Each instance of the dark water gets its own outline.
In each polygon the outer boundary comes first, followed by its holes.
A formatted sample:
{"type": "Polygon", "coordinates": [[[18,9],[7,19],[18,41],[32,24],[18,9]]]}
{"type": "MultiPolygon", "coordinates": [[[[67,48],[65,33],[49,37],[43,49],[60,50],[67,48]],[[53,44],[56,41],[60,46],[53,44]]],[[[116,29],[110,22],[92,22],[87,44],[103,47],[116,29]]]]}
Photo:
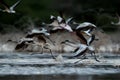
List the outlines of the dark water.
{"type": "MultiPolygon", "coordinates": [[[[45,63],[41,61],[41,58],[43,58],[43,55],[46,58],[50,58],[44,54],[45,55],[34,54],[36,55],[24,54],[0,54],[0,80],[120,80],[120,66],[116,67],[115,66],[110,64],[92,65],[84,65],[80,64],[76,65],[71,64],[69,65],[62,64],[56,65],[40,64],[40,62],[45,63]]],[[[120,59],[120,56],[113,55],[109,56],[111,55],[107,56],[103,56],[103,58],[109,59],[110,57],[111,61],[113,59],[120,59]]],[[[51,59],[51,56],[50,57],[51,59]]]]}
{"type": "Polygon", "coordinates": [[[14,75],[0,76],[0,80],[120,80],[120,74],[113,74],[99,75],[77,75],[73,74],[75,75],[23,75],[25,76],[21,75],[14,75]]]}

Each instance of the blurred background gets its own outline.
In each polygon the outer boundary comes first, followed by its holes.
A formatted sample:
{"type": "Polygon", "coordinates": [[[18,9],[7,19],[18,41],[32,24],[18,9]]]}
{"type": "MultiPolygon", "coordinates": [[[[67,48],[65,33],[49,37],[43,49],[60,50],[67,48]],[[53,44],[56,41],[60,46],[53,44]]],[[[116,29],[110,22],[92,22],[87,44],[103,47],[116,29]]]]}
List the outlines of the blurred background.
{"type": "MultiPolygon", "coordinates": [[[[62,11],[64,14],[65,18],[70,17],[74,17],[75,21],[81,23],[79,22],[84,22],[86,21],[94,23],[96,25],[101,28],[106,32],[114,32],[120,30],[119,28],[119,24],[118,26],[110,24],[112,23],[110,22],[118,22],[118,18],[116,15],[116,14],[120,14],[119,6],[120,4],[120,0],[84,0],[31,0],[33,1],[27,0],[21,0],[20,4],[18,5],[17,6],[15,9],[17,13],[15,14],[11,14],[0,12],[0,33],[8,33],[12,31],[12,32],[16,32],[21,31],[26,32],[27,28],[35,26],[37,26],[39,27],[42,22],[50,23],[49,22],[50,15],[55,15],[55,16],[59,15],[59,11],[62,11]]],[[[17,0],[4,0],[9,6],[13,5],[17,0]]],[[[0,3],[0,8],[3,9],[3,7],[0,3]]]]}
{"type": "MultiPolygon", "coordinates": [[[[120,17],[117,15],[120,15],[120,0],[21,0],[20,4],[15,7],[16,14],[11,14],[3,12],[0,12],[0,80],[39,80],[37,79],[46,80],[71,80],[69,79],[76,80],[120,80],[120,36],[120,24],[119,19],[120,21],[120,17]],[[55,54],[57,55],[56,60],[50,60],[51,56],[51,53],[49,59],[47,55],[46,57],[43,55],[39,54],[41,47],[37,45],[38,46],[30,44],[27,48],[26,44],[23,50],[19,51],[15,50],[16,45],[21,45],[18,43],[22,42],[23,39],[28,31],[32,28],[36,27],[40,27],[42,22],[49,23],[50,23],[50,15],[58,16],[59,12],[63,12],[65,18],[72,17],[73,17],[76,22],[79,23],[86,22],[90,22],[94,24],[101,29],[103,29],[103,32],[97,31],[94,33],[97,37],[95,38],[100,40],[94,42],[90,47],[87,44],[88,48],[95,48],[96,55],[97,57],[100,61],[100,66],[97,61],[93,61],[91,56],[89,53],[87,57],[89,57],[87,61],[81,63],[82,59],[78,61],[73,61],[67,62],[69,63],[64,62],[64,58],[62,58],[62,54],[58,55],[59,53],[66,49],[66,52],[70,50],[74,50],[71,47],[67,46],[61,44],[62,41],[69,40],[73,41],[77,44],[78,39],[77,36],[68,32],[59,32],[51,35],[50,37],[53,41],[55,44],[50,47],[55,54]],[[114,23],[119,23],[119,25],[111,24],[114,23]],[[11,39],[12,41],[14,43],[11,43],[11,39]],[[110,53],[115,53],[114,55],[110,53]],[[48,73],[52,73],[52,75],[50,74],[48,73]],[[8,76],[4,76],[4,74],[6,75],[8,76]],[[55,61],[55,66],[54,64],[55,61]]],[[[10,6],[17,2],[19,0],[2,0],[4,1],[10,6]]],[[[39,41],[36,42],[42,44],[42,46],[46,47],[44,43],[43,43],[39,41]]],[[[0,5],[0,9],[4,9],[4,8],[1,3],[0,5]]],[[[46,41],[49,45],[50,41],[47,39],[46,41]]],[[[45,53],[46,53],[48,49],[47,48],[45,53]]],[[[35,43],[36,41],[37,37],[36,39],[35,37],[35,43]]],[[[67,60],[66,57],[65,60],[67,60]]],[[[74,52],[69,52],[72,53],[74,52]]]]}

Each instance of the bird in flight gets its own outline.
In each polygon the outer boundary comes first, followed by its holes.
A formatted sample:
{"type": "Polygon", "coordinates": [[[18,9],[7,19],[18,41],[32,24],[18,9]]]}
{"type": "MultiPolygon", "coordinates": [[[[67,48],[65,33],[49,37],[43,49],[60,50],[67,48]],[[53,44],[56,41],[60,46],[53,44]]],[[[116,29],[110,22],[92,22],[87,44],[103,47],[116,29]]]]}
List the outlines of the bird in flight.
{"type": "Polygon", "coordinates": [[[91,33],[93,30],[93,29],[97,28],[95,27],[97,26],[89,22],[84,22],[80,24],[76,27],[76,30],[80,30],[81,31],[89,36],[92,36],[91,33]]]}
{"type": "Polygon", "coordinates": [[[94,55],[94,59],[99,62],[99,61],[96,56],[95,53],[95,51],[94,46],[93,48],[90,44],[95,40],[95,35],[92,35],[91,39],[86,41],[89,43],[87,44],[77,43],[77,44],[73,42],[69,41],[71,40],[66,40],[62,42],[61,43],[61,44],[65,44],[73,47],[77,47],[76,48],[74,51],[75,55],[69,58],[71,58],[82,56],[85,57],[86,52],[89,51],[89,52],[93,57],[94,55]]]}
{"type": "Polygon", "coordinates": [[[16,3],[9,7],[4,1],[5,0],[0,0],[0,4],[2,4],[5,9],[0,9],[0,11],[10,13],[15,13],[17,12],[13,9],[20,3],[21,0],[18,0],[16,3]]]}

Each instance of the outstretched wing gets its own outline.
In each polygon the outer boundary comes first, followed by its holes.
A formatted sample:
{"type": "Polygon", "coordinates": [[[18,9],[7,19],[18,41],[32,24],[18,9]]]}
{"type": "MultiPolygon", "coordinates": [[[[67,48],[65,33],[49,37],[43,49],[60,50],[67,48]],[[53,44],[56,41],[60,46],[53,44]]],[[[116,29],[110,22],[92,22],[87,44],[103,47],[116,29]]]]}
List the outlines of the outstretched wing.
{"type": "Polygon", "coordinates": [[[12,10],[19,4],[21,0],[18,0],[15,4],[10,7],[10,10],[12,10]]]}
{"type": "Polygon", "coordinates": [[[62,20],[61,21],[60,23],[66,23],[63,13],[63,11],[59,11],[60,16],[62,20]]]}
{"type": "Polygon", "coordinates": [[[73,19],[73,17],[70,17],[72,18],[68,18],[66,21],[66,24],[69,24],[73,19]]]}
{"type": "Polygon", "coordinates": [[[76,50],[74,57],[78,57],[84,54],[87,50],[87,48],[85,48],[79,49],[81,48],[77,49],[76,50]]]}

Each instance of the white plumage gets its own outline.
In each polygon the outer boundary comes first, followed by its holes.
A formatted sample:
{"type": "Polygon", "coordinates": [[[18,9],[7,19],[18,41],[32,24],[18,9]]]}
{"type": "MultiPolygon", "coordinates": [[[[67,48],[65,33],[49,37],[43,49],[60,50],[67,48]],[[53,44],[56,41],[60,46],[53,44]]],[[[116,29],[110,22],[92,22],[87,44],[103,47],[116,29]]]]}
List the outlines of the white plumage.
{"type": "Polygon", "coordinates": [[[95,25],[89,22],[82,22],[84,23],[78,24],[80,25],[76,27],[76,29],[83,28],[90,26],[93,27],[97,27],[95,25]]]}
{"type": "Polygon", "coordinates": [[[3,2],[0,3],[6,8],[4,10],[0,9],[0,11],[10,13],[15,13],[17,12],[13,9],[20,3],[21,0],[18,0],[15,4],[9,7],[8,6],[8,5],[3,2]]]}

